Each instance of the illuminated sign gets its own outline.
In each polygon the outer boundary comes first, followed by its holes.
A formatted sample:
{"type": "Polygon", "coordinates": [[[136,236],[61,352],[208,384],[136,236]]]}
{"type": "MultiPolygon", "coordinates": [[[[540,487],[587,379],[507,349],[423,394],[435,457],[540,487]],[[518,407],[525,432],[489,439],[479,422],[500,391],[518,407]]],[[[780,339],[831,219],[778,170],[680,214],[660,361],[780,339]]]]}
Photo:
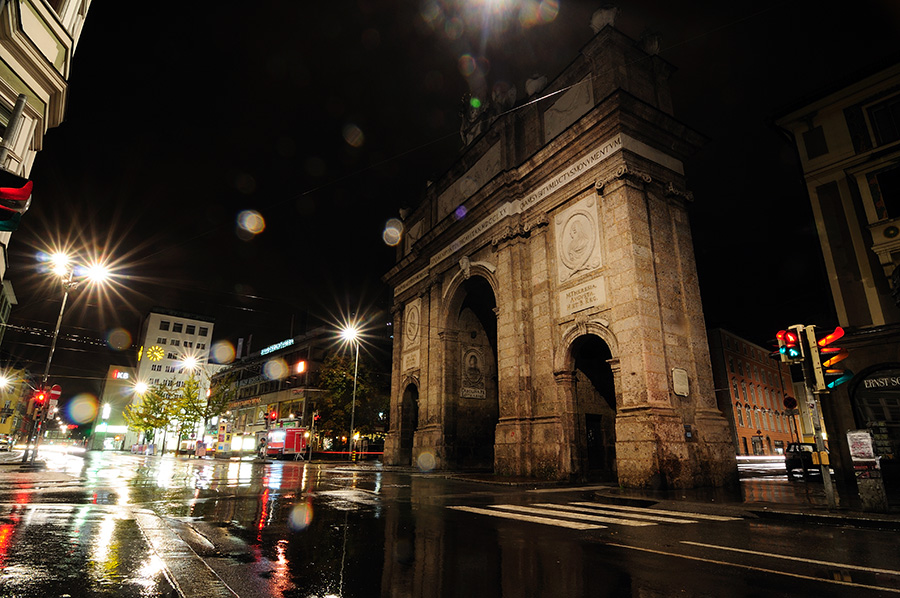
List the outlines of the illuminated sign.
{"type": "Polygon", "coordinates": [[[114,370],[113,373],[113,378],[118,379],[129,379],[130,377],[128,372],[123,372],[118,370],[114,370]]]}
{"type": "Polygon", "coordinates": [[[288,339],[272,345],[261,350],[259,355],[266,355],[273,352],[290,346],[294,344],[294,339],[288,339]]]}

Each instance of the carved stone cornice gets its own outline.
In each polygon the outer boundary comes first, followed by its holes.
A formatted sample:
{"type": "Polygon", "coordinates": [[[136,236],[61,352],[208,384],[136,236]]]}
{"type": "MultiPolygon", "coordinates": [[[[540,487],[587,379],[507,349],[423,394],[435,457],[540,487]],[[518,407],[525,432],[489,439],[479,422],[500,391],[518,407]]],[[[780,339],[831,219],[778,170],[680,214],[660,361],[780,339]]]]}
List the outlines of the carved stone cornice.
{"type": "Polygon", "coordinates": [[[664,193],[666,197],[675,197],[684,199],[684,200],[692,202],[693,200],[693,193],[687,190],[681,190],[677,189],[671,181],[665,185],[664,189],[664,193]]]}
{"type": "Polygon", "coordinates": [[[499,233],[493,237],[491,242],[492,246],[496,247],[501,244],[516,239],[528,238],[532,232],[549,226],[549,217],[544,212],[525,219],[521,214],[517,216],[507,224],[501,228],[499,233]]]}
{"type": "Polygon", "coordinates": [[[635,169],[626,165],[619,165],[614,172],[602,178],[598,178],[595,184],[595,188],[599,196],[603,194],[606,186],[616,180],[622,179],[645,184],[651,183],[653,179],[649,174],[635,169]]]}

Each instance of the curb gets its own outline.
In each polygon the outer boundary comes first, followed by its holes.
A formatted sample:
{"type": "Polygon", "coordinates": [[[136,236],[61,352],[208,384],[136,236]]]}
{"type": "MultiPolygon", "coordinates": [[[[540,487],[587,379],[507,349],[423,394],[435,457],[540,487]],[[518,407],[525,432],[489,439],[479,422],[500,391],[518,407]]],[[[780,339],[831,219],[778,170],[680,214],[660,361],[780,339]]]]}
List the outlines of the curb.
{"type": "Polygon", "coordinates": [[[761,519],[775,519],[783,521],[809,523],[814,523],[822,525],[843,526],[849,526],[866,529],[872,529],[900,531],[900,519],[891,519],[854,513],[843,514],[837,513],[833,514],[775,510],[764,508],[750,508],[746,510],[761,519]]]}

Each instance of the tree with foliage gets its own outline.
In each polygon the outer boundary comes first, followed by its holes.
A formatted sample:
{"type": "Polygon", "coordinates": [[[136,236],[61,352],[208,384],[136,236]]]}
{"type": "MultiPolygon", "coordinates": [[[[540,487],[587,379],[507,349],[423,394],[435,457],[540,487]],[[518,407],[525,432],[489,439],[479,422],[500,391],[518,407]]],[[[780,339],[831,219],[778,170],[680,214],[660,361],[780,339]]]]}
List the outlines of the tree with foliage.
{"type": "MultiPolygon", "coordinates": [[[[319,388],[324,391],[318,399],[316,407],[321,418],[317,424],[318,430],[333,436],[343,436],[350,431],[353,398],[354,364],[355,355],[349,352],[345,354],[333,354],[326,359],[319,372],[319,388]]],[[[375,378],[367,361],[361,355],[357,376],[355,419],[356,431],[363,434],[372,433],[384,420],[384,416],[379,422],[379,414],[385,414],[389,400],[385,392],[374,383],[375,378]]]]}
{"type": "Polygon", "coordinates": [[[140,402],[128,406],[123,413],[126,424],[131,429],[143,433],[147,442],[152,442],[157,429],[166,429],[175,415],[177,402],[171,388],[163,385],[153,385],[142,396],[140,402]]]}
{"type": "Polygon", "coordinates": [[[228,404],[237,398],[237,371],[231,371],[226,373],[218,380],[213,384],[211,380],[210,393],[205,402],[204,407],[200,414],[204,422],[204,429],[207,427],[209,420],[225,412],[228,404]]]}
{"type": "Polygon", "coordinates": [[[203,420],[203,414],[205,413],[206,399],[200,396],[200,384],[193,372],[175,396],[175,417],[178,421],[178,437],[179,441],[186,439],[191,433],[195,431],[198,423],[203,420]]]}

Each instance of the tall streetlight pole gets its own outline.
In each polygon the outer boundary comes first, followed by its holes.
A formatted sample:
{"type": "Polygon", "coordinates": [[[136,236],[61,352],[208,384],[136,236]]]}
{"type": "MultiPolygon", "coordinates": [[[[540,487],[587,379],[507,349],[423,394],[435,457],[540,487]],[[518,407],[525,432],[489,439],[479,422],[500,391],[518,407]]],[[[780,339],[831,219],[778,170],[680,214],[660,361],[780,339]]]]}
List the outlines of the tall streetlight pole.
{"type": "Polygon", "coordinates": [[[355,401],[357,385],[358,373],[359,343],[359,332],[357,328],[353,326],[348,326],[342,330],[341,335],[344,340],[355,344],[356,353],[355,358],[354,374],[352,395],[351,412],[351,421],[349,441],[349,459],[353,459],[353,450],[354,438],[353,434],[355,426],[355,401]]]}
{"type": "MultiPolygon", "coordinates": [[[[54,354],[64,313],[70,291],[78,286],[85,280],[89,280],[99,282],[105,280],[108,276],[108,272],[103,266],[93,265],[87,269],[83,278],[75,280],[75,267],[68,255],[61,253],[57,253],[50,257],[53,264],[52,271],[60,277],[64,292],[63,298],[53,334],[48,358],[41,381],[41,389],[46,391],[52,359],[54,354]]],[[[34,435],[34,445],[30,457],[30,463],[34,463],[40,442],[42,424],[46,414],[45,407],[39,406],[35,412],[34,435]]],[[[27,463],[29,455],[27,442],[22,462],[27,463]]]]}

